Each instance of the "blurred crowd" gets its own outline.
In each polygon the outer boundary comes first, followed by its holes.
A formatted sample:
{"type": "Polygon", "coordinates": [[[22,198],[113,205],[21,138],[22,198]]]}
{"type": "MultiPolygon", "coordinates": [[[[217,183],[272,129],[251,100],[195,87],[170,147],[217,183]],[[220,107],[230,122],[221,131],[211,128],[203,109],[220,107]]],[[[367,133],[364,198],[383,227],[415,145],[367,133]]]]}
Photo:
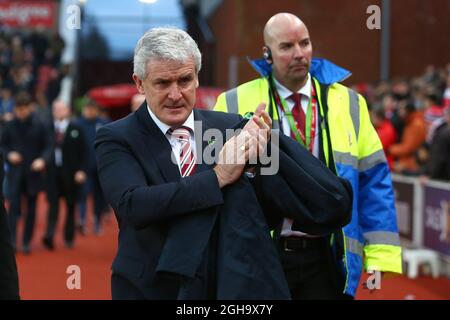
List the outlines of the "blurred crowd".
{"type": "Polygon", "coordinates": [[[70,66],[61,64],[61,57],[64,47],[64,42],[56,33],[44,30],[20,31],[0,29],[0,148],[4,158],[5,181],[2,189],[5,196],[13,246],[27,254],[32,251],[31,244],[35,227],[36,201],[39,192],[45,192],[48,205],[46,232],[42,242],[49,251],[54,249],[53,239],[60,209],[59,201],[62,197],[67,205],[64,232],[65,245],[69,248],[74,247],[76,231],[83,236],[87,231],[86,205],[88,195],[92,195],[94,216],[92,230],[99,236],[102,232],[102,217],[107,208],[98,180],[93,142],[97,128],[109,121],[101,115],[101,108],[92,100],[85,100],[79,115],[72,115],[70,66]],[[18,220],[23,218],[24,222],[22,241],[17,240],[16,230],[18,220]]]}
{"type": "Polygon", "coordinates": [[[2,28],[0,33],[0,117],[2,122],[10,120],[12,115],[12,110],[14,103],[13,97],[20,92],[24,91],[32,95],[38,108],[45,110],[54,99],[57,98],[61,90],[62,79],[68,74],[69,66],[60,63],[64,45],[63,39],[55,32],[42,29],[30,30],[17,30],[2,28]]]}
{"type": "MultiPolygon", "coordinates": [[[[67,247],[74,247],[75,229],[82,235],[86,234],[86,199],[91,193],[94,205],[94,233],[101,234],[102,215],[107,209],[98,180],[93,143],[96,130],[109,121],[101,113],[100,107],[93,100],[86,100],[79,116],[72,115],[71,96],[71,66],[60,64],[65,42],[55,33],[43,30],[23,31],[0,30],[0,147],[4,157],[6,177],[3,188],[8,207],[14,246],[17,241],[15,233],[17,220],[23,216],[25,227],[21,246],[24,253],[29,253],[34,227],[37,192],[46,191],[49,208],[46,234],[42,241],[46,248],[54,250],[53,237],[59,210],[59,198],[64,198],[68,204],[64,234],[67,247]],[[26,203],[26,210],[21,207],[26,203]]],[[[391,170],[400,174],[418,176],[424,179],[450,180],[450,64],[443,68],[427,67],[423,75],[413,78],[401,78],[370,84],[356,85],[352,88],[364,95],[368,102],[372,122],[381,139],[391,170]]],[[[143,101],[144,96],[136,95],[131,102],[131,111],[135,110],[143,101]]]]}
{"type": "Polygon", "coordinates": [[[365,96],[368,102],[372,122],[379,135],[391,169],[394,173],[413,176],[419,176],[423,179],[430,179],[450,181],[450,63],[444,68],[437,68],[431,65],[427,67],[422,75],[412,78],[398,78],[391,81],[381,81],[374,85],[364,84],[352,87],[365,96]]]}

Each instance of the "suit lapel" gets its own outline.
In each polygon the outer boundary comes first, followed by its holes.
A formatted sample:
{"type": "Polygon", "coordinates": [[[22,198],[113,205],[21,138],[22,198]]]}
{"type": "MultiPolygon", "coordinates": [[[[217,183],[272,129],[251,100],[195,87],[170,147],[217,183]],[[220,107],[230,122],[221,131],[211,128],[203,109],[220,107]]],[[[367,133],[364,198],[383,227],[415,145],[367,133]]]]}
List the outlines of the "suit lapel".
{"type": "MultiPolygon", "coordinates": [[[[146,102],[135,112],[142,129],[140,131],[143,136],[144,143],[156,162],[164,178],[168,182],[174,182],[179,181],[181,177],[178,166],[172,162],[171,158],[172,150],[170,143],[150,116],[148,112],[146,102]]],[[[214,165],[206,165],[202,157],[203,151],[208,145],[208,141],[206,141],[202,138],[205,131],[213,127],[203,112],[194,109],[194,121],[200,121],[202,125],[201,128],[195,127],[195,137],[198,163],[195,172],[197,173],[207,170],[214,165]]]]}
{"type": "Polygon", "coordinates": [[[204,171],[213,167],[213,165],[209,165],[205,163],[205,159],[203,157],[203,153],[209,142],[203,139],[205,131],[213,127],[206,117],[204,113],[194,108],[194,121],[201,123],[201,129],[196,127],[195,133],[195,137],[197,154],[197,162],[196,173],[204,171]]]}
{"type": "Polygon", "coordinates": [[[171,158],[172,150],[170,143],[150,116],[145,101],[135,113],[141,126],[141,132],[144,143],[154,158],[161,173],[167,182],[174,182],[179,181],[181,177],[178,166],[172,162],[171,158]]]}

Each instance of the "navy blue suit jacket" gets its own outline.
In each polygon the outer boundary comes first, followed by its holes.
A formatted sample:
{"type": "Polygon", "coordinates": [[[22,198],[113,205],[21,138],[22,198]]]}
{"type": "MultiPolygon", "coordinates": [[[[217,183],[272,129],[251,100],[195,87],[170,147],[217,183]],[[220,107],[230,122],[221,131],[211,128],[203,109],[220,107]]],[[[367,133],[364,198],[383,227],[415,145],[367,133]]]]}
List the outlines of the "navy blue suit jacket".
{"type": "MultiPolygon", "coordinates": [[[[177,165],[172,163],[170,144],[150,116],[145,103],[134,114],[99,129],[95,143],[100,180],[107,200],[115,210],[120,229],[118,252],[112,267],[114,275],[126,280],[143,297],[151,299],[174,299],[179,297],[179,287],[181,283],[178,278],[171,279],[158,276],[156,269],[162,256],[166,267],[175,261],[182,261],[163,271],[175,271],[181,274],[195,277],[196,269],[203,252],[199,252],[194,258],[189,254],[180,260],[169,260],[173,255],[167,253],[179,252],[183,245],[178,238],[177,226],[192,222],[194,217],[201,215],[217,215],[220,210],[231,212],[240,207],[247,208],[253,207],[252,211],[278,215],[278,219],[283,218],[283,211],[287,210],[303,222],[305,232],[321,232],[326,233],[334,231],[349,221],[351,209],[351,192],[345,182],[334,175],[307,151],[303,152],[298,144],[294,143],[290,146],[300,152],[292,163],[306,162],[310,172],[303,171],[293,175],[284,173],[269,178],[261,176],[250,183],[246,177],[239,179],[239,188],[234,189],[232,199],[227,194],[227,188],[221,190],[212,167],[205,164],[199,164],[194,175],[181,179],[177,165]],[[285,180],[287,175],[302,179],[307,188],[300,188],[305,194],[300,194],[295,187],[289,185],[285,180]],[[273,199],[271,188],[285,190],[288,197],[288,203],[273,199]],[[305,198],[316,194],[318,201],[309,207],[305,203],[305,198]],[[177,250],[169,250],[171,242],[177,250]],[[239,205],[250,202],[250,206],[239,205]]],[[[194,120],[202,122],[202,132],[213,127],[223,132],[242,120],[238,115],[208,111],[194,110],[194,120]]],[[[282,273],[276,258],[276,251],[265,245],[271,255],[267,260],[268,265],[273,264],[278,274],[271,280],[280,281],[280,298],[285,290],[284,280],[276,276],[282,273]]],[[[246,231],[255,228],[255,234],[266,234],[265,244],[270,241],[267,225],[255,224],[248,224],[246,231]]],[[[215,261],[221,264],[227,260],[220,249],[222,234],[215,238],[217,247],[215,261]]],[[[188,229],[192,234],[192,245],[200,243],[203,236],[202,229],[188,229]]],[[[244,258],[243,268],[264,263],[264,259],[253,261],[244,258]]],[[[127,292],[115,292],[113,282],[113,296],[127,298],[127,292]]],[[[204,141],[196,146],[204,149],[208,144],[204,141]]],[[[206,228],[213,228],[214,224],[205,224],[206,228]]],[[[187,252],[193,246],[185,245],[187,252]]],[[[232,258],[238,253],[235,248],[232,258]]],[[[308,203],[315,202],[309,198],[308,203]]],[[[224,282],[218,275],[218,280],[224,282]]]]}

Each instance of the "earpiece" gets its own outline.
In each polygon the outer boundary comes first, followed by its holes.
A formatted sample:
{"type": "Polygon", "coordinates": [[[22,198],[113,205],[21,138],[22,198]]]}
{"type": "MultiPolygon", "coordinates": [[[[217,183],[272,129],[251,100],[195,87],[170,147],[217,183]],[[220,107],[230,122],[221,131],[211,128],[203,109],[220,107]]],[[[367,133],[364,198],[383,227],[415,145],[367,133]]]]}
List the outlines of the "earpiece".
{"type": "Polygon", "coordinates": [[[264,46],[265,50],[266,49],[263,53],[263,56],[265,60],[269,60],[268,62],[272,63],[272,57],[271,50],[268,46],[264,46]]]}

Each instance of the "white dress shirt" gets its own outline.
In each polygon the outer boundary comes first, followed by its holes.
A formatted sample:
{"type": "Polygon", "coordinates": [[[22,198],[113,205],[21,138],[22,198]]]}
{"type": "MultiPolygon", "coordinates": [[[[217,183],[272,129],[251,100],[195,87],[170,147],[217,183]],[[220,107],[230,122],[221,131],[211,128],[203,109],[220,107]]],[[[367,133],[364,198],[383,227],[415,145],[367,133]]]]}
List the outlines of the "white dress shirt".
{"type": "MultiPolygon", "coordinates": [[[[55,121],[54,122],[55,133],[58,132],[65,134],[66,131],[69,124],[69,120],[67,119],[63,119],[65,120],[55,121]]],[[[62,151],[60,147],[55,147],[55,152],[54,150],[55,156],[55,163],[57,167],[61,167],[63,162],[62,153],[62,151]]]]}
{"type": "MultiPolygon", "coordinates": [[[[296,93],[301,94],[301,104],[302,108],[306,115],[309,102],[311,96],[311,92],[312,84],[310,75],[308,73],[308,78],[306,84],[296,93]]],[[[274,78],[276,89],[280,97],[285,100],[288,107],[291,112],[295,104],[293,100],[288,98],[294,93],[285,87],[274,78]]],[[[319,133],[318,108],[316,108],[315,116],[316,118],[315,132],[315,136],[313,148],[313,154],[316,158],[319,154],[319,148],[318,135],[319,133]]],[[[291,131],[288,119],[280,108],[278,108],[281,123],[283,132],[290,137],[291,131]]]]}
{"type": "MultiPolygon", "coordinates": [[[[307,82],[297,93],[301,94],[301,104],[302,108],[306,115],[309,102],[311,98],[311,92],[312,84],[310,74],[308,74],[307,82]]],[[[293,220],[289,218],[285,218],[282,225],[281,236],[286,237],[292,236],[303,237],[311,237],[311,235],[298,231],[292,231],[293,220]]],[[[295,104],[293,100],[288,98],[294,93],[285,87],[274,78],[275,86],[280,98],[284,99],[288,107],[291,112],[295,104]]],[[[319,154],[319,127],[318,106],[315,113],[316,120],[315,129],[315,136],[313,148],[313,155],[318,158],[319,154]]],[[[291,135],[291,131],[288,119],[284,114],[282,109],[278,107],[279,114],[282,128],[284,134],[289,136],[291,135]]]]}
{"type": "MultiPolygon", "coordinates": [[[[168,140],[171,146],[172,150],[172,161],[177,164],[181,174],[180,160],[179,156],[181,152],[182,144],[179,140],[172,135],[168,133],[169,129],[172,127],[164,123],[156,117],[156,116],[151,110],[147,104],[148,112],[153,120],[164,135],[168,140]]],[[[190,142],[191,148],[194,154],[196,154],[196,146],[194,136],[195,128],[194,123],[194,119],[193,110],[182,125],[191,129],[190,136],[190,142]]]]}

